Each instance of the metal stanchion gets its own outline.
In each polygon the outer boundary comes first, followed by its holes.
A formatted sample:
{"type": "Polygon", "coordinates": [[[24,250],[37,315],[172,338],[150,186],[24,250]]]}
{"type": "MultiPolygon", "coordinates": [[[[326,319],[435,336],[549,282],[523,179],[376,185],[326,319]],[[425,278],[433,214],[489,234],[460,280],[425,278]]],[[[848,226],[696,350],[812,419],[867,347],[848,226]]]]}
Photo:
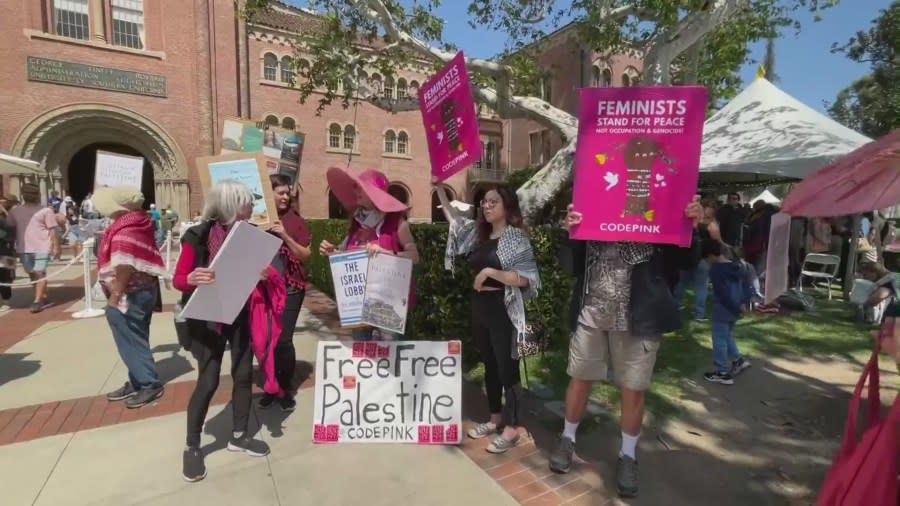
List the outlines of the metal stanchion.
{"type": "Polygon", "coordinates": [[[173,238],[171,229],[166,233],[165,252],[165,268],[167,272],[171,272],[171,264],[172,242],[173,238]]]}
{"type": "Polygon", "coordinates": [[[91,262],[94,243],[95,239],[89,238],[83,243],[83,270],[85,295],[84,300],[84,309],[73,313],[72,318],[80,319],[98,317],[105,314],[104,310],[93,307],[93,298],[91,278],[91,262]]]}

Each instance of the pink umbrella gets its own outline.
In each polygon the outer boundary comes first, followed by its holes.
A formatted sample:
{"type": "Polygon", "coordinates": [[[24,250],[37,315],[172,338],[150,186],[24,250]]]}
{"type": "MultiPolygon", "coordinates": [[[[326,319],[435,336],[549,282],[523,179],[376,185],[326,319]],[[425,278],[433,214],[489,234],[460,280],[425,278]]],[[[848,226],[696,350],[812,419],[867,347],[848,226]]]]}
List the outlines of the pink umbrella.
{"type": "Polygon", "coordinates": [[[896,130],[876,140],[863,146],[827,166],[817,170],[795,186],[783,201],[782,211],[794,216],[813,217],[827,217],[851,215],[894,206],[900,203],[900,130],[896,130]]]}

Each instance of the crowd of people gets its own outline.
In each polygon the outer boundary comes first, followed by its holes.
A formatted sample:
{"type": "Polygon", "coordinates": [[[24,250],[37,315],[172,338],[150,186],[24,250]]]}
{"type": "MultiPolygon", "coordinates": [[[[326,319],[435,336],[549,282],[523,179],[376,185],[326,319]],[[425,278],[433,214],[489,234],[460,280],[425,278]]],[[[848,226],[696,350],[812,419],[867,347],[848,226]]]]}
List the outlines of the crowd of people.
{"type": "MultiPolygon", "coordinates": [[[[621,390],[621,440],[615,478],[619,495],[632,498],[638,494],[638,444],[644,417],[644,405],[663,335],[681,327],[686,290],[693,288],[693,319],[711,322],[712,368],[703,378],[726,386],[751,365],[735,343],[735,322],[754,307],[762,311],[760,277],[764,272],[769,229],[777,207],[768,204],[742,205],[738,194],[729,194],[725,204],[710,196],[698,195],[683,211],[695,223],[691,247],[624,242],[571,241],[565,252],[576,281],[571,301],[565,418],[558,446],[548,460],[551,471],[564,474],[572,468],[578,431],[594,382],[611,381],[621,390]]],[[[260,409],[276,407],[290,413],[296,406],[294,331],[309,281],[306,269],[313,238],[299,210],[299,188],[285,176],[273,175],[270,180],[279,216],[266,230],[284,242],[231,325],[176,317],[178,340],[196,359],[198,379],[188,406],[182,477],[191,483],[207,476],[200,440],[209,405],[217,389],[225,350],[231,353],[233,426],[227,449],[257,457],[269,454],[269,447],[249,433],[254,355],[262,371],[264,395],[257,401],[260,409]]],[[[242,183],[224,179],[209,189],[197,223],[180,233],[181,251],[173,273],[167,273],[158,247],[178,220],[170,209],[145,208],[144,197],[138,188],[100,188],[78,208],[75,217],[108,220],[98,247],[98,276],[107,298],[106,316],[116,347],[128,370],[128,382],[106,396],[136,409],[164,395],[149,343],[152,312],[161,310],[160,279],[171,277],[184,305],[197,287],[217,282],[211,263],[234,225],[250,218],[255,195],[242,183]]],[[[485,390],[490,416],[467,431],[470,439],[490,438],[486,451],[501,454],[520,444],[522,397],[519,368],[527,332],[526,302],[542,288],[537,263],[515,192],[501,185],[487,190],[473,219],[457,212],[440,184],[434,187],[450,226],[444,266],[453,269],[455,257],[463,257],[474,276],[470,299],[472,334],[484,365],[485,390]]],[[[407,217],[408,207],[388,193],[385,174],[371,169],[359,173],[335,167],[327,172],[329,186],[348,213],[347,235],[338,245],[320,238],[317,249],[322,256],[353,250],[404,256],[416,264],[421,259],[407,217]]],[[[46,302],[46,267],[59,246],[61,228],[73,223],[70,198],[41,205],[37,186],[24,185],[21,203],[7,197],[0,207],[0,258],[7,280],[17,255],[32,279],[36,280],[33,312],[46,302]]],[[[792,228],[791,255],[809,252],[841,252],[845,221],[813,219],[792,228]]],[[[885,226],[875,214],[865,221],[864,239],[875,244],[876,256],[863,247],[862,275],[878,285],[879,303],[896,298],[897,282],[878,260],[885,226]]],[[[354,340],[400,340],[403,336],[369,327],[354,330],[354,340]]],[[[562,224],[567,230],[581,223],[582,215],[570,205],[562,224]]],[[[410,285],[410,306],[415,303],[415,281],[410,285]]],[[[792,278],[799,273],[792,257],[792,278]]],[[[9,289],[0,293],[8,301],[9,289]]]]}

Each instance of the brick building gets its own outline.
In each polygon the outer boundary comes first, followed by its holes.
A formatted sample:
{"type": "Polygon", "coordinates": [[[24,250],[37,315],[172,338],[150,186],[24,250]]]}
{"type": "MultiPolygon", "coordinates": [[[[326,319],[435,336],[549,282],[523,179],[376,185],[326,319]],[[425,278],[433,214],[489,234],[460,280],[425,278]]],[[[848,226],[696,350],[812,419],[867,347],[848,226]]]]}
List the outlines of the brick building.
{"type": "MultiPolygon", "coordinates": [[[[391,191],[410,203],[413,219],[430,220],[434,205],[424,133],[418,111],[391,113],[363,101],[346,109],[337,104],[316,115],[316,96],[303,106],[291,86],[293,58],[300,58],[292,45],[317,19],[309,13],[280,4],[248,24],[236,14],[234,0],[9,0],[0,3],[0,16],[6,28],[0,32],[0,51],[5,61],[0,100],[4,121],[0,129],[0,150],[41,162],[49,175],[38,179],[46,195],[52,188],[80,200],[93,186],[94,155],[98,149],[145,157],[143,193],[158,205],[172,205],[183,217],[198,210],[203,201],[194,160],[220,151],[223,120],[229,117],[247,118],[296,129],[306,134],[300,177],[303,213],[313,218],[336,214],[323,172],[332,165],[382,169],[393,182],[391,191]]],[[[455,198],[468,201],[479,184],[504,179],[507,166],[502,152],[503,122],[485,115],[481,124],[488,157],[480,166],[447,181],[455,198]]],[[[384,94],[395,97],[414,94],[416,86],[428,77],[423,71],[400,68],[393,83],[371,72],[370,83],[380,79],[384,94]]],[[[16,193],[27,176],[3,176],[3,193],[16,193]]]]}

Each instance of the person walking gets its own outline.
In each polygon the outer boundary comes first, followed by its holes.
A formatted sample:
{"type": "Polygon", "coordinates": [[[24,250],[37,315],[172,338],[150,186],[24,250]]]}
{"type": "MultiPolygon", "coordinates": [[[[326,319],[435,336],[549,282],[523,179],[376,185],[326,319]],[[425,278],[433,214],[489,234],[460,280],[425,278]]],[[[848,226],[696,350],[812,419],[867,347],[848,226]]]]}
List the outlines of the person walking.
{"type": "Polygon", "coordinates": [[[272,394],[265,394],[258,403],[259,407],[265,409],[270,407],[277,401],[283,411],[293,411],[296,407],[293,380],[296,367],[296,353],[293,341],[296,324],[303,304],[307,282],[307,274],[304,264],[311,255],[311,236],[305,220],[297,211],[298,207],[289,177],[281,174],[275,174],[270,177],[279,219],[269,231],[283,240],[279,253],[287,289],[280,336],[275,351],[275,376],[284,396],[280,398],[272,394]]]}
{"type": "MultiPolygon", "coordinates": [[[[707,321],[706,313],[709,282],[710,263],[701,255],[694,259],[697,263],[690,269],[681,271],[680,280],[675,291],[675,296],[679,307],[683,306],[687,286],[693,283],[694,291],[694,318],[698,323],[707,321]]],[[[703,243],[711,239],[722,241],[716,216],[716,209],[711,205],[704,205],[704,215],[698,224],[692,237],[692,241],[698,241],[701,248],[703,243]]]]}
{"type": "MultiPolygon", "coordinates": [[[[419,254],[407,218],[408,207],[388,193],[388,179],[383,173],[374,169],[368,169],[358,174],[341,168],[331,168],[326,172],[329,187],[335,196],[351,215],[351,219],[348,234],[340,245],[336,246],[327,240],[322,240],[319,247],[319,253],[326,256],[340,252],[365,249],[371,254],[391,254],[407,258],[415,264],[419,262],[419,254]]],[[[364,327],[353,331],[354,340],[393,340],[401,337],[393,333],[371,327],[364,327]]],[[[409,302],[409,307],[413,308],[415,301],[415,293],[411,283],[409,302]]]]}
{"type": "Polygon", "coordinates": [[[15,226],[9,215],[9,211],[19,202],[15,197],[8,196],[0,198],[0,312],[11,310],[12,286],[6,286],[11,284],[15,281],[16,259],[15,247],[16,233],[15,226]]]}
{"type": "Polygon", "coordinates": [[[444,187],[436,185],[435,189],[450,227],[446,252],[446,267],[452,267],[453,257],[467,255],[469,266],[475,276],[471,297],[472,335],[480,351],[485,368],[485,387],[491,419],[474,427],[467,434],[474,439],[494,436],[486,449],[489,453],[504,453],[518,444],[522,395],[520,382],[518,345],[525,335],[525,302],[536,295],[540,287],[540,280],[532,246],[527,234],[516,194],[507,187],[499,186],[486,192],[481,203],[482,210],[477,221],[464,218],[451,206],[444,187]]]}
{"type": "MultiPolygon", "coordinates": [[[[271,451],[265,442],[253,439],[248,429],[252,398],[252,358],[249,310],[246,304],[232,324],[226,325],[199,320],[187,319],[185,323],[190,342],[186,344],[197,363],[198,379],[188,405],[186,446],[183,453],[183,478],[190,483],[206,478],[207,472],[200,448],[201,434],[210,403],[218,387],[223,355],[227,342],[231,353],[232,399],[231,403],[233,418],[232,436],[227,444],[228,451],[242,452],[255,457],[265,456],[271,451]]],[[[181,236],[181,251],[173,278],[173,286],[182,292],[181,305],[185,305],[196,286],[215,283],[215,272],[208,267],[224,242],[229,230],[236,222],[248,220],[252,213],[254,195],[245,184],[231,180],[222,180],[215,184],[207,194],[200,223],[184,231],[181,236]]]]}
{"type": "Polygon", "coordinates": [[[105,312],[119,355],[128,370],[128,381],[120,388],[106,395],[109,401],[126,400],[126,407],[132,409],[151,403],[163,395],[164,390],[156,369],[149,340],[152,315],[160,297],[159,278],[168,276],[158,251],[155,247],[152,224],[143,209],[144,196],[139,189],[131,187],[105,187],[97,190],[94,199],[97,210],[113,221],[104,233],[98,251],[98,277],[108,300],[105,312]]]}
{"type": "MultiPolygon", "coordinates": [[[[681,326],[679,310],[667,283],[666,266],[673,265],[664,258],[675,253],[676,247],[625,242],[571,241],[571,264],[575,270],[576,282],[572,299],[571,321],[574,332],[569,345],[568,373],[570,380],[566,395],[564,428],[557,448],[550,457],[549,466],[553,472],[565,473],[570,470],[574,456],[577,428],[585,413],[593,382],[607,380],[609,372],[621,393],[621,424],[622,440],[616,470],[616,482],[619,496],[634,497],[638,494],[638,463],[636,451],[643,421],[645,391],[649,388],[662,334],[676,330],[681,326]]],[[[696,222],[704,215],[698,198],[685,208],[685,215],[696,222]]],[[[583,216],[570,205],[563,224],[568,229],[580,223],[583,216]]]]}
{"type": "Polygon", "coordinates": [[[34,284],[34,298],[31,307],[31,313],[38,313],[50,306],[46,277],[51,256],[60,249],[57,229],[64,225],[65,218],[55,213],[52,207],[42,206],[40,202],[40,188],[31,182],[21,186],[21,196],[22,204],[15,207],[9,213],[9,218],[16,231],[16,248],[24,270],[34,284]]]}

